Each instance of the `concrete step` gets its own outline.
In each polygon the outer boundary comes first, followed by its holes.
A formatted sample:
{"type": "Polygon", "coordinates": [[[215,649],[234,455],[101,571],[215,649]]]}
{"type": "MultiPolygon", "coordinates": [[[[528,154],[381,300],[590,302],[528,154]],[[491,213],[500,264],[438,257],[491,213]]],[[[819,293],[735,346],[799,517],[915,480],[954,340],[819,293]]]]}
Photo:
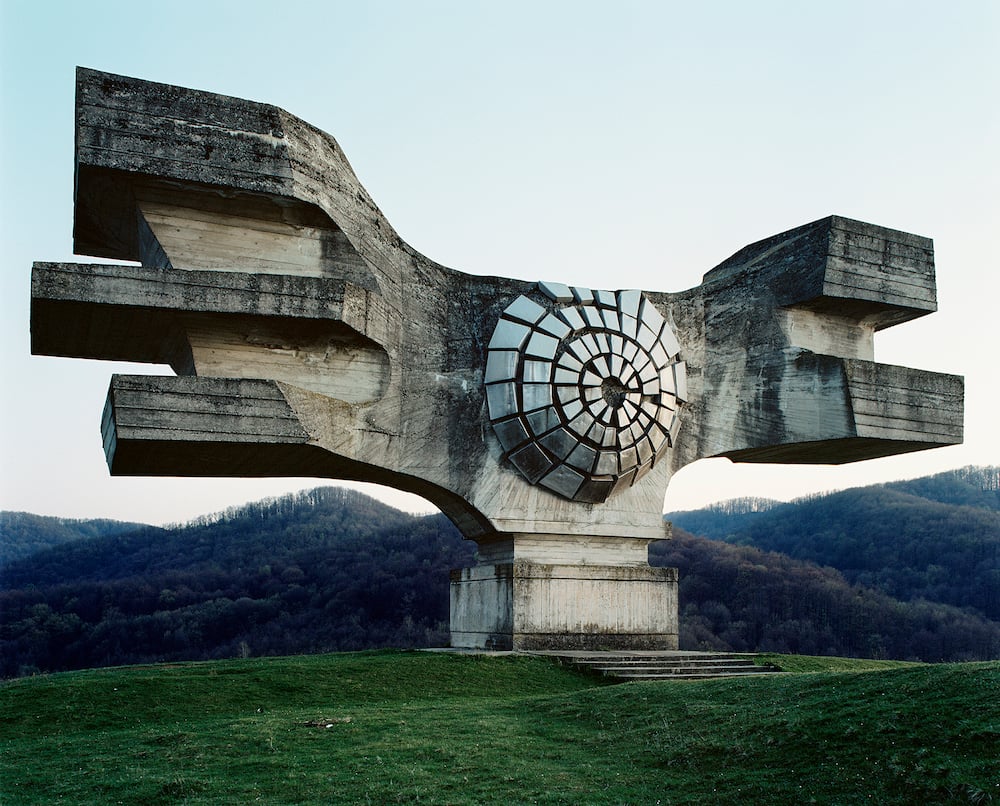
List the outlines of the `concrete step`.
{"type": "Polygon", "coordinates": [[[606,675],[620,677],[655,676],[681,677],[710,675],[715,676],[731,676],[765,674],[772,674],[777,670],[765,667],[735,667],[719,666],[683,669],[661,667],[608,667],[595,669],[606,675]]]}
{"type": "Polygon", "coordinates": [[[731,679],[735,677],[743,677],[772,676],[781,672],[764,670],[760,672],[736,674],[730,672],[720,673],[697,672],[686,674],[672,675],[659,673],[643,674],[636,674],[606,675],[620,681],[652,681],[656,680],[663,681],[680,681],[714,679],[731,679]]]}
{"type": "Polygon", "coordinates": [[[571,658],[573,662],[581,664],[599,664],[614,663],[629,664],[653,662],[660,663],[669,663],[673,665],[702,665],[720,662],[741,662],[753,665],[752,658],[735,658],[720,655],[701,658],[667,658],[649,655],[651,656],[620,656],[600,657],[592,656],[571,658]]]}
{"type": "Polygon", "coordinates": [[[668,664],[644,664],[630,665],[610,664],[608,665],[593,665],[588,667],[606,674],[646,673],[660,671],[673,674],[716,673],[731,672],[736,674],[743,673],[755,673],[759,670],[766,669],[752,664],[743,665],[725,664],[708,664],[700,666],[675,666],[668,664]]]}
{"type": "Polygon", "coordinates": [[[579,665],[596,666],[618,665],[622,666],[657,665],[667,665],[677,668],[695,668],[723,664],[734,666],[755,666],[754,660],[747,658],[740,658],[734,659],[722,657],[717,657],[702,659],[676,660],[649,657],[640,657],[636,658],[612,658],[608,659],[592,658],[575,659],[571,661],[579,665]]]}
{"type": "Polygon", "coordinates": [[[549,652],[545,655],[557,657],[562,662],[597,673],[623,680],[655,680],[702,679],[779,673],[780,669],[770,665],[762,666],[755,664],[753,655],[728,653],[636,652],[632,653],[610,652],[583,652],[563,653],[549,652]]]}

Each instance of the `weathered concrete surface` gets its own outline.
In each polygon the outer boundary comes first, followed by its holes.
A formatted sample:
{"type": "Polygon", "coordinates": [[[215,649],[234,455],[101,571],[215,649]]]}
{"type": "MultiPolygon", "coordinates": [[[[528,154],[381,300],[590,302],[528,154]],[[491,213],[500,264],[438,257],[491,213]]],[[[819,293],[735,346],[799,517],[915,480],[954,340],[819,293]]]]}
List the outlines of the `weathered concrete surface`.
{"type": "Polygon", "coordinates": [[[748,246],[705,275],[703,286],[673,297],[675,317],[684,315],[687,334],[701,336],[685,341],[692,402],[684,411],[684,437],[672,456],[676,468],[704,456],[726,456],[736,461],[764,461],[786,463],[840,463],[953,444],[962,440],[964,386],[961,377],[876,364],[872,362],[874,332],[936,310],[932,243],[929,239],[833,216],[748,246]]]}
{"type": "Polygon", "coordinates": [[[598,650],[605,649],[677,649],[678,643],[677,598],[677,569],[634,566],[541,563],[518,560],[511,563],[485,564],[452,572],[451,621],[452,647],[525,650],[554,649],[598,650]]]}
{"type": "Polygon", "coordinates": [[[752,244],[707,273],[702,284],[687,291],[604,291],[469,275],[438,265],[403,242],[364,190],[334,139],[277,107],[82,69],[77,76],[75,251],[140,263],[136,266],[36,263],[32,283],[32,351],[41,354],[163,363],[180,377],[114,377],[102,426],[110,471],[124,475],[315,476],[380,482],[423,495],[443,509],[467,537],[480,541],[485,571],[511,565],[509,595],[477,595],[459,578],[456,598],[480,600],[477,633],[532,634],[557,643],[556,635],[676,635],[676,582],[663,577],[655,608],[672,608],[672,622],[651,613],[636,621],[638,593],[615,616],[568,618],[580,595],[602,597],[622,568],[644,568],[646,545],[669,536],[660,516],[665,489],[674,471],[702,457],[721,456],[744,462],[822,463],[845,462],[957,443],[962,439],[963,379],[874,363],[874,332],[936,310],[933,248],[926,238],[832,216],[752,244]],[[601,584],[516,568],[600,568],[601,584]],[[544,600],[557,610],[539,622],[534,605],[544,600]]]}

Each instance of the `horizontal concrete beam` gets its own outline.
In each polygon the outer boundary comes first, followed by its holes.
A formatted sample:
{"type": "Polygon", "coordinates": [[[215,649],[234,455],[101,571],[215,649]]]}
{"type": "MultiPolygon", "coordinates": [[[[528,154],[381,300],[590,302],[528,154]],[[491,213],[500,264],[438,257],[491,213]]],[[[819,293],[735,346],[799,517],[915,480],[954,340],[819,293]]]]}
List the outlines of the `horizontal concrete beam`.
{"type": "Polygon", "coordinates": [[[964,384],[963,377],[853,359],[845,359],[789,349],[763,357],[758,372],[746,373],[735,404],[738,413],[725,433],[716,434],[718,439],[733,438],[737,447],[717,453],[738,462],[770,462],[794,464],[838,464],[962,443],[964,384]]]}
{"type": "Polygon", "coordinates": [[[933,248],[931,239],[838,216],[830,216],[749,245],[704,275],[704,284],[749,283],[778,306],[803,306],[811,310],[832,312],[868,323],[879,329],[934,312],[937,308],[933,248]]]}
{"type": "Polygon", "coordinates": [[[188,350],[182,339],[185,323],[207,315],[216,323],[228,316],[253,317],[293,320],[305,327],[309,322],[338,324],[382,345],[399,337],[396,329],[390,326],[388,309],[382,304],[379,295],[345,281],[297,276],[232,272],[155,269],[136,266],[36,262],[32,272],[31,345],[33,353],[72,357],[109,359],[177,365],[179,354],[188,350]]]}
{"type": "Polygon", "coordinates": [[[102,420],[102,438],[111,475],[124,476],[248,477],[304,477],[367,481],[418,494],[441,508],[467,537],[494,536],[495,532],[488,519],[459,496],[424,479],[373,464],[350,448],[360,442],[350,404],[329,400],[331,439],[346,448],[340,453],[319,446],[301,422],[289,398],[302,394],[301,390],[274,381],[242,379],[113,375],[102,420]]]}

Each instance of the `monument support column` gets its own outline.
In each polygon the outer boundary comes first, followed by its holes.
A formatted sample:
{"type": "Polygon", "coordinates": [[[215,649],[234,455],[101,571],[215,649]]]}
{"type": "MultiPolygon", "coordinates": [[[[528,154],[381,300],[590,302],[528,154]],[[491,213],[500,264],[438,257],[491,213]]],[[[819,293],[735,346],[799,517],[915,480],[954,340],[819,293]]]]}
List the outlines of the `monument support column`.
{"type": "Polygon", "coordinates": [[[631,538],[570,536],[539,534],[514,534],[479,542],[478,565],[451,572],[451,646],[459,648],[530,650],[676,649],[678,645],[677,568],[651,567],[648,563],[648,545],[654,541],[631,538]]]}

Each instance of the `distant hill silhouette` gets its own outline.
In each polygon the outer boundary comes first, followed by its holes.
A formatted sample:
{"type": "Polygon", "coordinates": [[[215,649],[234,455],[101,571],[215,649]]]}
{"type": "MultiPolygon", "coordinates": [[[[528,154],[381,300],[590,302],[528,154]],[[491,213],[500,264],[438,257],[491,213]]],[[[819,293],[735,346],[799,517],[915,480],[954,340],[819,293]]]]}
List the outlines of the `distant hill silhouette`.
{"type": "Polygon", "coordinates": [[[80,540],[84,540],[131,531],[144,527],[140,524],[103,519],[82,520],[43,516],[22,512],[0,512],[0,570],[15,561],[22,559],[45,549],[80,540]]]}
{"type": "Polygon", "coordinates": [[[267,563],[284,563],[306,549],[313,550],[363,542],[385,529],[413,525],[419,518],[389,507],[366,495],[341,488],[325,487],[297,494],[255,502],[197,519],[182,527],[164,528],[149,526],[110,532],[85,542],[76,541],[34,554],[27,561],[10,563],[0,574],[0,585],[13,588],[23,584],[62,584],[86,581],[106,581],[164,572],[237,571],[267,563]]]}
{"type": "Polygon", "coordinates": [[[893,482],[881,485],[885,488],[911,494],[928,500],[951,505],[975,507],[1000,512],[1000,467],[977,467],[971,466],[960,469],[918,479],[893,482]]]}
{"type": "Polygon", "coordinates": [[[877,590],[849,583],[840,572],[773,552],[700,538],[676,528],[674,539],[651,547],[651,563],[677,567],[680,574],[680,638],[682,648],[704,650],[757,651],[929,661],[990,659],[1000,657],[1000,624],[949,605],[925,601],[901,602],[877,590]]]}
{"type": "Polygon", "coordinates": [[[693,512],[668,513],[667,520],[690,532],[732,543],[751,546],[837,569],[848,581],[876,589],[903,601],[925,600],[969,608],[991,620],[1000,620],[1000,468],[966,468],[920,479],[853,489],[804,499],[749,513],[722,504],[693,512]]]}
{"type": "Polygon", "coordinates": [[[471,563],[474,549],[443,516],[415,517],[353,491],[329,487],[232,509],[177,529],[146,528],[57,546],[11,564],[0,573],[0,674],[8,676],[29,672],[166,660],[227,657],[242,654],[284,654],[390,646],[420,646],[447,642],[448,570],[471,563]]]}
{"type": "MultiPolygon", "coordinates": [[[[54,529],[52,519],[0,516],[0,525],[16,523],[12,545],[43,546],[54,531],[69,538],[8,563],[0,572],[0,676],[129,663],[443,644],[448,640],[448,570],[472,564],[475,548],[441,515],[419,517],[403,513],[356,492],[326,487],[233,509],[174,529],[83,521],[76,531],[94,530],[93,536],[54,529]]],[[[857,491],[843,505],[836,494],[787,505],[751,499],[727,508],[750,531],[774,517],[772,532],[785,536],[790,552],[819,554],[825,539],[839,548],[848,568],[888,560],[890,564],[871,574],[871,585],[889,580],[904,592],[906,602],[803,558],[691,536],[678,527],[675,540],[652,546],[651,562],[681,569],[681,642],[685,648],[780,651],[928,660],[1000,658],[1000,623],[990,617],[989,573],[996,574],[996,511],[987,505],[949,504],[884,485],[857,491]]],[[[932,485],[927,495],[989,502],[989,498],[953,486],[932,485]]]]}

